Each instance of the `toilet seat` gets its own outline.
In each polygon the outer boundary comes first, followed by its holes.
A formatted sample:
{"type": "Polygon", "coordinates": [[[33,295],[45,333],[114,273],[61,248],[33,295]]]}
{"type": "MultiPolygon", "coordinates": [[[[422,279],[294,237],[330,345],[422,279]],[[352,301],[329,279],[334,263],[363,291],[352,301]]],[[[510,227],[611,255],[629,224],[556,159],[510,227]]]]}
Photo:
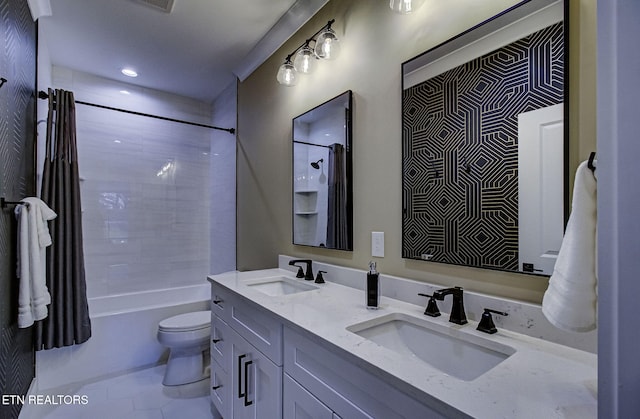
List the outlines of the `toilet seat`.
{"type": "Polygon", "coordinates": [[[210,327],[211,323],[211,311],[197,311],[199,312],[194,312],[177,315],[163,320],[159,323],[159,331],[172,332],[179,332],[196,331],[210,327]]]}

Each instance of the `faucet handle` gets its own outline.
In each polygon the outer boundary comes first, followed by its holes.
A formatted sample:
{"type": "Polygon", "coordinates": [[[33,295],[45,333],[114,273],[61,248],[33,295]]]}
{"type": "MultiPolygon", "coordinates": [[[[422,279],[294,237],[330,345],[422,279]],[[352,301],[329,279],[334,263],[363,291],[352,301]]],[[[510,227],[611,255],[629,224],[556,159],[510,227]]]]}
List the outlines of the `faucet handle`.
{"type": "Polygon", "coordinates": [[[317,272],[316,278],[314,282],[317,283],[325,283],[324,279],[322,274],[327,272],[322,270],[317,272]]]}
{"type": "Polygon", "coordinates": [[[293,265],[296,266],[298,268],[297,275],[296,273],[296,278],[304,278],[305,275],[304,274],[303,268],[297,265],[293,265]]]}
{"type": "Polygon", "coordinates": [[[497,332],[497,328],[495,326],[491,313],[492,313],[504,316],[508,316],[508,313],[486,308],[484,308],[484,311],[481,317],[481,320],[478,325],[476,329],[486,333],[493,334],[497,332]]]}
{"type": "Polygon", "coordinates": [[[433,317],[437,317],[441,315],[436,300],[433,295],[429,295],[421,293],[418,293],[419,296],[429,297],[429,300],[425,310],[424,314],[433,317]]]}

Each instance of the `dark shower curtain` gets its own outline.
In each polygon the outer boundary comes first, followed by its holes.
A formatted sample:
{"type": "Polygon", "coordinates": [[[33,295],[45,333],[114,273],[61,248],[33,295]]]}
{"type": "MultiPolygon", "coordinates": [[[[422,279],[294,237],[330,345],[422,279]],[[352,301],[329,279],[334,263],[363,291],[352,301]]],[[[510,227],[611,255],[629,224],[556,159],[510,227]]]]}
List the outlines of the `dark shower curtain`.
{"type": "Polygon", "coordinates": [[[328,210],[327,233],[327,248],[349,249],[349,236],[348,232],[346,179],[345,168],[345,153],[344,146],[336,143],[330,146],[328,164],[328,210]]]}
{"type": "Polygon", "coordinates": [[[91,337],[91,327],[87,303],[82,234],[79,171],[78,172],[75,118],[75,104],[72,92],[49,89],[49,108],[47,124],[46,150],[43,172],[41,198],[58,216],[49,224],[53,244],[47,248],[46,263],[47,286],[52,299],[48,317],[35,324],[35,346],[36,350],[67,346],[82,343],[91,337]]]}

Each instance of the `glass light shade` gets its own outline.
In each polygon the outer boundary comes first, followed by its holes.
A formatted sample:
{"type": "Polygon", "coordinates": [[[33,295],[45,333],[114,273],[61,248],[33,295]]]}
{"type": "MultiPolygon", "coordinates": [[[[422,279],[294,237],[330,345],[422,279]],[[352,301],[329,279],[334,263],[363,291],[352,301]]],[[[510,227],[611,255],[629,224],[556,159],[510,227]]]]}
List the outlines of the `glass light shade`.
{"type": "Polygon", "coordinates": [[[317,57],[323,59],[331,60],[336,58],[339,53],[340,49],[340,44],[338,39],[335,33],[331,28],[328,28],[320,34],[316,40],[314,51],[317,57]]]}
{"type": "Polygon", "coordinates": [[[297,82],[297,72],[294,66],[288,59],[284,64],[281,65],[278,71],[277,76],[277,81],[281,84],[287,86],[294,86],[297,82]]]}
{"type": "Polygon", "coordinates": [[[423,0],[390,0],[390,7],[394,12],[402,14],[407,14],[411,13],[417,9],[423,4],[423,0]]]}
{"type": "Polygon", "coordinates": [[[312,73],[315,67],[316,58],[312,49],[306,44],[303,48],[298,51],[294,59],[293,64],[297,72],[303,74],[308,74],[312,73]]]}

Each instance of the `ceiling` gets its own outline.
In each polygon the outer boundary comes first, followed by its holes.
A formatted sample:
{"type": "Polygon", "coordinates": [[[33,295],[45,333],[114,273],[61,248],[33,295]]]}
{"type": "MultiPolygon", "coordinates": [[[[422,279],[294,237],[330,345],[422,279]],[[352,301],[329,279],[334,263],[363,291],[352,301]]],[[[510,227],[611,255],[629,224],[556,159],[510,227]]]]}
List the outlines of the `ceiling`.
{"type": "Polygon", "coordinates": [[[172,11],[168,13],[145,4],[145,0],[50,0],[52,15],[39,18],[40,40],[46,44],[53,64],[144,87],[157,89],[197,99],[209,103],[238,76],[242,80],[275,51],[329,0],[174,0],[172,11]],[[138,78],[128,78],[120,72],[126,66],[138,71],[138,78]]]}

